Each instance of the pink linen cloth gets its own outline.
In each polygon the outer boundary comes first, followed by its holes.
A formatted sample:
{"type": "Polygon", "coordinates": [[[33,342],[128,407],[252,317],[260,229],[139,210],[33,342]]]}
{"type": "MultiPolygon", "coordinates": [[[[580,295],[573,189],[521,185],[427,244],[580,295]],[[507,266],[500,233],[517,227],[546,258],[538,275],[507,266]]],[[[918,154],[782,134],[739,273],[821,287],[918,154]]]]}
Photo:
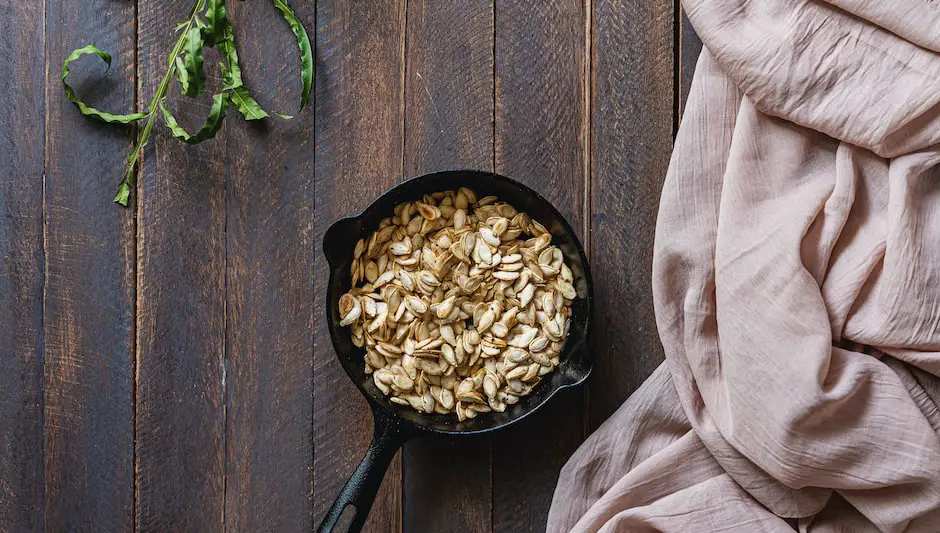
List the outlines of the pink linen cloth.
{"type": "Polygon", "coordinates": [[[704,44],[663,190],[654,249],[653,284],[657,323],[667,361],[574,455],[561,473],[548,521],[548,531],[607,532],[940,532],[940,197],[940,0],[683,0],[689,16],[704,44]]]}

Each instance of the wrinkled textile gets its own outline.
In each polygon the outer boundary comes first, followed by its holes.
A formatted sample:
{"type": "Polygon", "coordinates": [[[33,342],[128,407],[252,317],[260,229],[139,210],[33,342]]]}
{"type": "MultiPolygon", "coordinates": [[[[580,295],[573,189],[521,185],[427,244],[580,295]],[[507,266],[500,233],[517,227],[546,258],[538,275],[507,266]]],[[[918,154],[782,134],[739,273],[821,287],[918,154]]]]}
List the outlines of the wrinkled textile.
{"type": "Polygon", "coordinates": [[[548,522],[548,531],[725,532],[940,532],[940,187],[940,0],[762,0],[683,0],[690,19],[704,44],[662,194],[653,259],[653,289],[657,323],[667,361],[584,443],[561,472],[548,522]]]}

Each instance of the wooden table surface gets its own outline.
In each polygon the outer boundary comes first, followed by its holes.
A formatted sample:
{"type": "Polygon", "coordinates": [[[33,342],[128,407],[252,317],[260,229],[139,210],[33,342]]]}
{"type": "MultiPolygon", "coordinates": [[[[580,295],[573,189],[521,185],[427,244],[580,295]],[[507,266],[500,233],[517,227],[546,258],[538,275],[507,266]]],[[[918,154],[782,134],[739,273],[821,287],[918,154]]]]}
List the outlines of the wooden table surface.
{"type": "MultiPolygon", "coordinates": [[[[433,437],[408,443],[388,472],[366,529],[381,532],[543,531],[558,470],[587,435],[605,420],[662,360],[650,297],[651,252],[658,198],[699,45],[673,0],[317,0],[291,2],[316,42],[315,104],[291,120],[248,125],[233,113],[216,139],[191,148],[177,143],[159,126],[130,209],[110,203],[136,130],[92,123],[67,102],[58,79],[63,59],[73,49],[91,42],[116,56],[110,72],[90,57],[74,65],[74,86],[93,105],[115,111],[143,110],[162,74],[176,21],[186,16],[191,0],[39,0],[0,4],[4,51],[0,59],[0,262],[0,531],[308,531],[320,521],[372,436],[367,406],[336,361],[324,322],[325,261],[319,248],[323,232],[335,219],[358,211],[402,178],[438,169],[470,167],[503,173],[532,186],[553,202],[582,233],[595,276],[594,373],[586,389],[561,395],[537,415],[497,435],[453,441],[433,437]]],[[[300,90],[297,43],[269,2],[229,2],[248,86],[266,108],[295,113],[300,90]]],[[[207,99],[179,110],[190,126],[207,111],[207,99]]]]}

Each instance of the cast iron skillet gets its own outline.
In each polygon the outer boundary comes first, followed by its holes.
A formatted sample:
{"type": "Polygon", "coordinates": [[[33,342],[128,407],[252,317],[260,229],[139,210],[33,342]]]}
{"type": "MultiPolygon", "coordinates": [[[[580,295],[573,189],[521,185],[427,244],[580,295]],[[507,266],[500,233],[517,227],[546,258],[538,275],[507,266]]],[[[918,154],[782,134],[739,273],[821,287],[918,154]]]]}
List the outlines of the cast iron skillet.
{"type": "Polygon", "coordinates": [[[504,428],[529,415],[543,405],[560,390],[580,385],[591,373],[593,358],[587,346],[587,337],[592,310],[592,283],[586,256],[577,235],[559,212],[538,193],[519,183],[501,175],[473,170],[453,170],[432,173],[414,178],[390,189],[359,215],[336,222],[325,233],[323,247],[330,269],[326,306],[329,332],[340,363],[370,404],[374,418],[373,440],[365,456],[340,493],[318,530],[323,533],[332,532],[342,518],[351,524],[348,531],[360,531],[367,517],[390,460],[401,445],[412,437],[429,434],[450,435],[482,434],[504,428]],[[354,346],[348,328],[339,327],[338,298],[350,289],[349,269],[356,241],[374,232],[382,218],[391,216],[396,204],[420,199],[424,194],[455,189],[464,186],[470,188],[479,196],[495,195],[542,223],[553,235],[553,244],[561,249],[574,277],[574,285],[578,294],[572,305],[572,318],[569,335],[562,353],[560,365],[528,395],[502,413],[486,413],[459,423],[454,415],[425,414],[391,403],[375,386],[371,378],[364,371],[364,350],[354,346]]]}

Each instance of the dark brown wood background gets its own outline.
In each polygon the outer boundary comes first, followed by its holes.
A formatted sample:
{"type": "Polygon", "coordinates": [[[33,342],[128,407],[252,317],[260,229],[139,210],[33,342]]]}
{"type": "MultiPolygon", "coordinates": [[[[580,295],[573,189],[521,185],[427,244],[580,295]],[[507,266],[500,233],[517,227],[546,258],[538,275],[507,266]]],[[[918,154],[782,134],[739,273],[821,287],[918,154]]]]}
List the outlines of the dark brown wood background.
{"type": "MultiPolygon", "coordinates": [[[[90,42],[116,56],[110,71],[90,57],[74,66],[73,85],[92,104],[113,111],[143,110],[159,79],[175,21],[185,16],[192,0],[40,0],[0,4],[0,108],[6,113],[0,131],[0,531],[308,531],[318,523],[371,440],[368,408],[334,358],[324,321],[325,263],[318,244],[331,221],[360,210],[388,187],[407,177],[436,169],[470,167],[505,173],[541,191],[580,229],[595,272],[597,311],[593,340],[597,365],[587,388],[560,396],[536,416],[496,436],[452,441],[431,438],[408,443],[390,468],[366,529],[379,532],[543,531],[558,470],[578,445],[624,401],[661,360],[650,294],[651,248],[661,183],[700,45],[674,0],[293,0],[316,45],[315,105],[292,120],[249,125],[232,115],[217,139],[192,148],[176,143],[159,127],[130,209],[121,209],[110,202],[135,130],[101,125],[85,118],[65,99],[58,78],[66,54],[90,42]]],[[[265,2],[229,2],[248,84],[264,107],[295,113],[299,91],[296,42],[274,8],[265,2]]],[[[205,98],[178,111],[191,126],[209,106],[205,98]]]]}

